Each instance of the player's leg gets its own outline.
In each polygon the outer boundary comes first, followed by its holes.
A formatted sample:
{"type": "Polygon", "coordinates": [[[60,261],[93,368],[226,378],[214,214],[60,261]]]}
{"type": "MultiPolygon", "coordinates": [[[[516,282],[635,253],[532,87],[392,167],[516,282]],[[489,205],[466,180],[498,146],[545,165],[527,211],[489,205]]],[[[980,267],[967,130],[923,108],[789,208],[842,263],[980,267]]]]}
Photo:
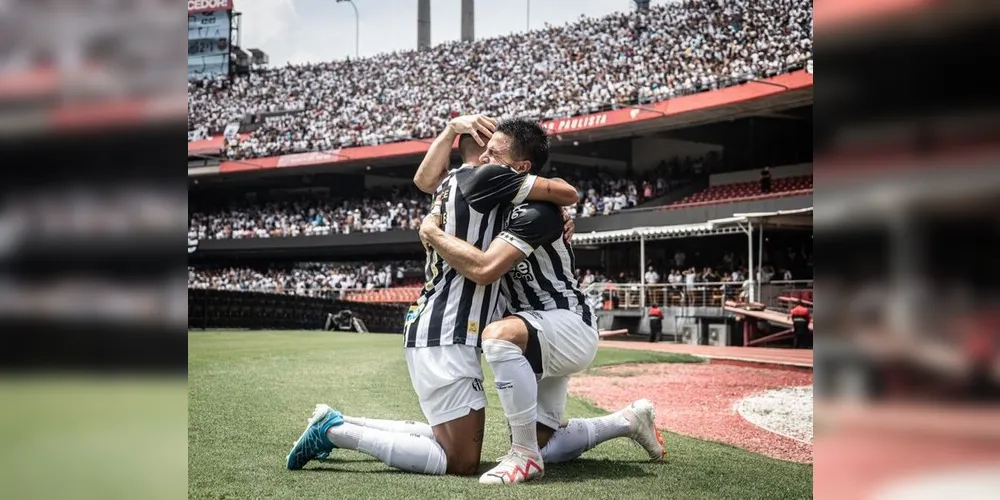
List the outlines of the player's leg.
{"type": "Polygon", "coordinates": [[[605,441],[620,437],[629,437],[642,446],[652,458],[662,459],[664,453],[661,436],[655,428],[655,414],[652,404],[647,400],[640,400],[619,411],[606,416],[586,419],[572,419],[564,426],[559,426],[563,419],[568,389],[569,376],[582,371],[589,367],[596,355],[599,337],[593,327],[585,323],[579,315],[567,310],[541,311],[536,318],[530,315],[524,316],[528,326],[538,331],[529,333],[530,337],[537,338],[543,355],[542,378],[538,384],[538,422],[555,431],[543,430],[539,437],[552,436],[544,441],[543,460],[553,463],[568,461],[605,441]]]}
{"type": "Polygon", "coordinates": [[[347,442],[348,447],[376,456],[388,465],[404,470],[434,474],[447,473],[465,475],[475,474],[478,469],[485,418],[486,397],[482,387],[482,371],[479,353],[475,347],[460,345],[407,349],[406,354],[411,380],[422,410],[428,421],[429,437],[426,428],[416,422],[412,425],[389,421],[367,423],[383,424],[391,429],[357,426],[374,443],[383,443],[381,449],[354,447],[352,442],[347,442]],[[384,445],[401,434],[412,438],[419,437],[409,432],[394,432],[402,427],[420,429],[419,440],[406,441],[402,455],[384,445]],[[423,463],[434,464],[433,470],[418,470],[423,463]]]}
{"type": "Polygon", "coordinates": [[[572,460],[601,443],[610,439],[629,436],[631,428],[628,408],[607,416],[587,419],[572,419],[562,425],[562,421],[568,389],[569,377],[550,377],[539,381],[538,407],[539,417],[539,442],[542,446],[541,453],[546,463],[560,463],[572,460]]]}
{"type": "MultiPolygon", "coordinates": [[[[485,426],[485,408],[474,410],[470,409],[467,415],[433,426],[434,439],[439,443],[447,458],[446,470],[448,474],[467,476],[476,475],[479,470],[485,426]]],[[[482,381],[477,381],[480,387],[482,381]]]]}
{"type": "Polygon", "coordinates": [[[324,405],[319,405],[306,431],[289,454],[289,469],[301,468],[307,461],[335,448],[356,450],[378,458],[388,465],[404,471],[438,475],[448,473],[475,474],[479,462],[486,401],[481,382],[481,366],[476,348],[467,346],[443,346],[405,350],[412,382],[425,415],[433,428],[434,438],[428,436],[364,426],[348,422],[337,412],[324,405]],[[460,440],[451,438],[450,434],[462,437],[464,433],[465,440],[478,436],[478,446],[465,448],[458,445],[460,440]],[[453,431],[449,433],[439,432],[439,428],[453,431]]]}
{"type": "Polygon", "coordinates": [[[431,438],[435,437],[432,427],[428,424],[423,422],[408,420],[390,420],[361,417],[356,417],[343,415],[345,422],[360,426],[392,432],[411,434],[415,434],[431,438]]]}
{"type": "Polygon", "coordinates": [[[337,448],[355,450],[377,458],[387,465],[405,471],[425,474],[440,475],[446,472],[447,458],[443,448],[432,438],[421,435],[383,430],[344,422],[340,425],[330,426],[325,432],[326,439],[337,448]]]}
{"type": "Polygon", "coordinates": [[[545,463],[561,463],[575,459],[587,451],[608,440],[628,437],[644,448],[652,460],[662,460],[665,454],[662,437],[655,428],[655,413],[652,403],[643,398],[618,411],[602,417],[570,419],[566,424],[553,431],[551,428],[540,429],[539,436],[541,441],[543,433],[550,436],[541,451],[545,463]]]}
{"type": "Polygon", "coordinates": [[[480,477],[480,484],[508,484],[517,483],[543,476],[543,466],[538,445],[536,431],[537,383],[535,370],[524,353],[528,343],[528,331],[523,320],[515,316],[489,324],[483,331],[483,352],[494,373],[498,395],[511,431],[511,448],[499,464],[480,477]]]}
{"type": "MultiPolygon", "coordinates": [[[[405,420],[389,420],[343,415],[343,419],[347,423],[364,427],[397,433],[412,434],[423,436],[434,439],[434,434],[431,426],[423,422],[405,420]]],[[[325,460],[329,458],[329,453],[323,452],[317,455],[315,459],[325,460]]]]}

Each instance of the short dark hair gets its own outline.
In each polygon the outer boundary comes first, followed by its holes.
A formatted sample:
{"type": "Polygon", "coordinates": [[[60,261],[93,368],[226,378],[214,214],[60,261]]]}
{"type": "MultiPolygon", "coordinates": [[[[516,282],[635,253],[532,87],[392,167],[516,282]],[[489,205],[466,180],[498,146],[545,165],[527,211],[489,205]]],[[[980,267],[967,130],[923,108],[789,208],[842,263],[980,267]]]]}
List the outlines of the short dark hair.
{"type": "Polygon", "coordinates": [[[458,145],[458,150],[463,162],[472,154],[476,154],[476,157],[480,156],[485,149],[476,142],[472,135],[468,134],[463,134],[459,136],[458,145]]]}
{"type": "Polygon", "coordinates": [[[546,132],[537,122],[516,118],[501,120],[497,125],[496,132],[500,132],[511,138],[512,144],[511,154],[518,160],[529,160],[531,164],[531,173],[537,175],[549,160],[549,142],[546,132]]]}

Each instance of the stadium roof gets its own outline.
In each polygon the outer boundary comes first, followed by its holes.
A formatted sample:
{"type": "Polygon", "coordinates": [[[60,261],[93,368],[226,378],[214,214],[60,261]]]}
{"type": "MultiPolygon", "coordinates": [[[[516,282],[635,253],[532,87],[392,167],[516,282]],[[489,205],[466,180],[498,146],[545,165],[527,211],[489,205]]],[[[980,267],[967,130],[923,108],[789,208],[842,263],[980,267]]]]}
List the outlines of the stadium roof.
{"type": "Polygon", "coordinates": [[[802,229],[813,229],[813,206],[808,208],[768,212],[738,213],[728,218],[709,220],[708,224],[714,227],[727,227],[738,226],[743,223],[749,222],[762,223],[771,228],[802,229]]]}
{"type": "Polygon", "coordinates": [[[708,223],[697,223],[668,226],[644,227],[616,230],[595,232],[573,235],[573,245],[602,244],[629,242],[642,240],[659,240],[675,238],[683,238],[699,236],[709,236],[742,232],[737,226],[727,227],[714,227],[708,223]]]}
{"type": "Polygon", "coordinates": [[[668,226],[644,227],[575,234],[572,241],[574,245],[594,245],[629,242],[642,240],[657,240],[729,234],[744,234],[740,225],[749,221],[757,222],[764,220],[766,225],[772,228],[811,229],[813,207],[782,211],[734,214],[733,217],[712,220],[704,223],[686,224],[668,226]]]}

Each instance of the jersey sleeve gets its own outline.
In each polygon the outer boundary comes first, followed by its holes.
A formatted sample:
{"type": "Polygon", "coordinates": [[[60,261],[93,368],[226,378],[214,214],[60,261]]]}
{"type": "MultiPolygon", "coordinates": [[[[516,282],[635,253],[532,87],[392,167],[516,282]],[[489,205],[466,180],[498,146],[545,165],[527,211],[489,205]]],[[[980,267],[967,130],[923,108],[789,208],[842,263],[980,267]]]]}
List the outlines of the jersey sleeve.
{"type": "Polygon", "coordinates": [[[521,203],[526,199],[535,181],[536,176],[517,172],[510,167],[499,165],[492,164],[470,169],[458,178],[459,187],[468,203],[472,208],[481,213],[486,213],[495,207],[513,203],[521,203]]]}
{"type": "Polygon", "coordinates": [[[540,202],[531,202],[513,207],[507,218],[507,227],[497,236],[518,249],[526,256],[530,255],[539,246],[550,243],[562,237],[564,224],[562,214],[559,208],[550,203],[540,202]]]}

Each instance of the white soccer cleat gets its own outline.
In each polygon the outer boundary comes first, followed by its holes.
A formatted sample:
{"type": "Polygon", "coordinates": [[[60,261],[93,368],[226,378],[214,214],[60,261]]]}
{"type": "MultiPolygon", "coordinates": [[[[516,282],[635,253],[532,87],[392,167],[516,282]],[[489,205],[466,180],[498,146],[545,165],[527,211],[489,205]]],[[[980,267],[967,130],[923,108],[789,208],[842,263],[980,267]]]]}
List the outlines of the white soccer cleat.
{"type": "Polygon", "coordinates": [[[646,450],[651,460],[663,462],[666,452],[663,438],[655,426],[655,411],[652,402],[646,399],[642,399],[634,402],[622,411],[630,423],[629,437],[646,450]]]}
{"type": "Polygon", "coordinates": [[[479,480],[480,484],[490,485],[495,484],[514,484],[540,478],[544,475],[544,465],[541,456],[530,457],[518,451],[511,449],[499,462],[496,466],[482,475],[479,480]]]}

